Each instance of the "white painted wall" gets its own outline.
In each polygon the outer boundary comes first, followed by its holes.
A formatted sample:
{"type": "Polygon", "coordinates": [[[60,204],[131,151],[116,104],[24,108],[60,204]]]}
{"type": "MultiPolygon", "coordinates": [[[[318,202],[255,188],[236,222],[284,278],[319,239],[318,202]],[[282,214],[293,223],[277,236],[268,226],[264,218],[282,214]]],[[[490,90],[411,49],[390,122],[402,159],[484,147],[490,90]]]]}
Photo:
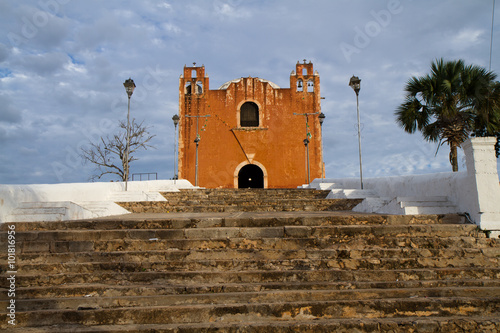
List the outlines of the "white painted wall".
{"type": "MultiPolygon", "coordinates": [[[[125,188],[125,183],[121,182],[97,182],[93,183],[72,183],[50,184],[18,185],[0,185],[0,222],[5,222],[5,218],[22,202],[51,202],[66,201],[77,202],[100,201],[106,201],[111,194],[117,192],[123,192],[125,188]]],[[[188,180],[154,180],[152,181],[134,181],[128,182],[128,192],[140,191],[144,192],[165,191],[177,191],[182,188],[194,188],[188,180]]]]}
{"type": "Polygon", "coordinates": [[[464,143],[463,147],[466,155],[467,171],[467,181],[465,185],[468,194],[466,202],[464,199],[464,206],[471,215],[472,219],[484,230],[494,230],[494,237],[500,236],[500,188],[497,167],[497,160],[494,153],[494,146],[496,142],[496,138],[475,138],[464,143]]]}
{"type": "MultiPolygon", "coordinates": [[[[466,182],[467,176],[467,172],[453,172],[418,175],[412,175],[374,178],[363,178],[364,189],[373,191],[380,197],[391,199],[398,197],[417,197],[446,196],[450,202],[457,207],[458,211],[463,213],[467,211],[466,206],[461,204],[468,201],[467,197],[473,195],[471,191],[466,188],[460,191],[454,190],[461,187],[466,182]]],[[[335,183],[335,188],[350,189],[360,189],[360,178],[345,178],[343,179],[325,179],[324,182],[329,183],[335,183]]],[[[387,213],[394,214],[401,214],[399,210],[394,212],[389,210],[387,213]]]]}
{"type": "MultiPolygon", "coordinates": [[[[463,144],[467,165],[467,171],[429,174],[373,178],[363,178],[364,189],[375,191],[381,197],[387,197],[391,198],[400,197],[446,196],[457,208],[459,212],[466,212],[471,216],[472,220],[484,230],[494,231],[496,235],[500,235],[500,187],[494,148],[497,138],[472,138],[463,144]]],[[[312,187],[319,183],[335,183],[334,187],[340,189],[360,189],[360,178],[344,178],[340,179],[330,178],[328,179],[317,179],[312,182],[312,187]]]]}

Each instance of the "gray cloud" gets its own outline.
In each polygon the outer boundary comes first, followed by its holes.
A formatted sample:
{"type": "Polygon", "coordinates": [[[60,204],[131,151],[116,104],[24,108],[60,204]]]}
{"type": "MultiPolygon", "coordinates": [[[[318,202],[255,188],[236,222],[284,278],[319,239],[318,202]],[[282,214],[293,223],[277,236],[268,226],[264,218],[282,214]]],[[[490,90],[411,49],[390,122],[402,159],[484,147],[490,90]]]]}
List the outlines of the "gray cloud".
{"type": "Polygon", "coordinates": [[[61,6],[57,6],[57,12],[39,4],[45,2],[34,2],[29,5],[29,1],[25,2],[20,1],[8,7],[7,11],[11,16],[11,24],[6,35],[10,44],[15,47],[24,48],[35,48],[45,50],[59,46],[69,33],[68,28],[70,24],[68,19],[56,15],[60,14],[61,6]]]}
{"type": "MultiPolygon", "coordinates": [[[[243,76],[256,76],[270,80],[285,88],[289,86],[289,76],[298,60],[311,60],[320,74],[323,112],[327,115],[324,125],[325,159],[328,177],[356,176],[358,167],[355,94],[347,84],[353,73],[361,78],[360,107],[363,130],[363,161],[366,166],[366,177],[408,172],[418,173],[448,171],[447,151],[443,147],[435,158],[435,145],[425,143],[419,134],[409,135],[395,125],[393,111],[402,100],[404,83],[412,75],[426,74],[433,58],[462,58],[467,62],[487,66],[489,58],[489,32],[491,21],[491,3],[465,0],[421,1],[346,1],[317,0],[305,3],[301,0],[253,1],[234,0],[138,1],[70,1],[56,8],[43,9],[37,0],[3,0],[0,6],[0,52],[0,161],[15,160],[0,169],[0,183],[23,183],[87,181],[91,167],[82,167],[75,157],[82,144],[112,131],[118,120],[126,117],[127,99],[122,83],[131,76],[138,85],[131,101],[131,116],[154,125],[157,149],[146,151],[132,172],[158,172],[160,178],[170,178],[173,172],[173,132],[172,115],[178,112],[178,79],[184,65],[194,62],[205,65],[212,90],[229,80],[243,76]],[[349,60],[341,48],[342,42],[355,48],[349,60]],[[14,35],[19,37],[18,44],[11,42],[14,35]],[[43,150],[43,159],[35,155],[43,150]]],[[[500,43],[494,42],[492,70],[500,71],[500,43]]]]}
{"type": "Polygon", "coordinates": [[[2,95],[0,95],[0,122],[11,123],[19,123],[22,119],[22,112],[14,107],[10,98],[2,95]]]}
{"type": "Polygon", "coordinates": [[[0,44],[0,63],[6,61],[9,56],[11,52],[9,48],[5,45],[1,43],[0,44]]]}
{"type": "Polygon", "coordinates": [[[43,76],[54,73],[62,69],[64,65],[68,60],[65,54],[59,53],[44,53],[40,54],[28,54],[24,56],[19,57],[12,61],[12,64],[17,67],[20,71],[24,72],[33,73],[38,75],[43,76]]]}
{"type": "Polygon", "coordinates": [[[119,42],[124,36],[124,29],[123,25],[125,22],[118,21],[116,17],[112,16],[110,12],[110,15],[100,18],[91,25],[88,25],[82,28],[77,34],[77,41],[80,47],[90,50],[96,49],[100,46],[104,47],[105,43],[119,42]]]}

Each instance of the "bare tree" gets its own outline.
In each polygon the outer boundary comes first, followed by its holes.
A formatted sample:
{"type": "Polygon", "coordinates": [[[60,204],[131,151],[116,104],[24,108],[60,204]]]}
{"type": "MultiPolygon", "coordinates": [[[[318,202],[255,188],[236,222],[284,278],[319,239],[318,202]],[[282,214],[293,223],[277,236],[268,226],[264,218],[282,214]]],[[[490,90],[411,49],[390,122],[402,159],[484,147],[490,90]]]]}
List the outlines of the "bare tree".
{"type": "Polygon", "coordinates": [[[149,127],[143,125],[143,122],[137,123],[133,118],[130,125],[130,139],[128,159],[128,164],[126,160],[127,138],[127,124],[124,120],[119,122],[120,132],[111,136],[101,137],[100,142],[94,143],[91,142],[89,148],[82,148],[80,156],[83,158],[84,162],[89,162],[96,165],[95,174],[89,178],[93,181],[107,174],[113,174],[118,176],[121,181],[126,181],[129,174],[126,167],[132,162],[139,159],[134,157],[134,153],[140,150],[150,148],[156,148],[149,144],[150,140],[156,136],[149,133],[149,127]]]}

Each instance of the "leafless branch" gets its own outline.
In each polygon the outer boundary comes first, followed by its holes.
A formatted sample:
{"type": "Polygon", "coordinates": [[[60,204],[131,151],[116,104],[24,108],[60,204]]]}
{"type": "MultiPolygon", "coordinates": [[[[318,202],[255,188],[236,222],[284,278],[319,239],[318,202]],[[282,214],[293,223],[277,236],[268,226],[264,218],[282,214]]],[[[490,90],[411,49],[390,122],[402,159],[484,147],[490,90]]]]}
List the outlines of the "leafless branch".
{"type": "MultiPolygon", "coordinates": [[[[120,132],[111,136],[101,137],[99,143],[90,143],[90,147],[86,149],[82,147],[80,155],[85,162],[89,162],[95,165],[95,172],[90,179],[93,180],[99,179],[103,176],[108,174],[117,175],[121,181],[126,181],[126,171],[127,127],[126,121],[119,121],[120,132]]],[[[130,124],[130,139],[128,164],[139,159],[133,156],[138,151],[154,147],[148,143],[156,136],[149,133],[149,128],[142,123],[137,123],[133,118],[130,124]]]]}

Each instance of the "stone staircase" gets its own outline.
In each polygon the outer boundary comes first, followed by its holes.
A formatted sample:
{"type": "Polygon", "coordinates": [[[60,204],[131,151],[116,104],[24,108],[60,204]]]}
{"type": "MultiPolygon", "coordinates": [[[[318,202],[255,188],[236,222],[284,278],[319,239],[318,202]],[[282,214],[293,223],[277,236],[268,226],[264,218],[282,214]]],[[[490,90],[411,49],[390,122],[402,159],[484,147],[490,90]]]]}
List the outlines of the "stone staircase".
{"type": "Polygon", "coordinates": [[[330,191],[316,190],[262,189],[222,189],[216,190],[200,189],[198,190],[180,190],[180,192],[161,192],[166,201],[148,202],[144,201],[128,202],[118,202],[121,206],[131,212],[154,213],[191,212],[222,212],[251,211],[255,212],[278,211],[319,211],[342,210],[350,210],[360,203],[363,199],[337,200],[325,199],[330,191]]]}
{"type": "Polygon", "coordinates": [[[404,216],[356,213],[347,210],[360,199],[324,199],[329,192],[310,190],[201,190],[162,194],[167,201],[120,203],[137,212],[123,216],[77,221],[10,223],[1,225],[0,244],[6,244],[8,226],[14,225],[16,233],[15,314],[16,326],[9,325],[6,309],[11,299],[6,295],[9,287],[6,256],[1,257],[0,329],[14,332],[312,332],[500,332],[500,240],[487,238],[475,225],[465,224],[463,218],[456,215],[418,215],[404,216]]]}

